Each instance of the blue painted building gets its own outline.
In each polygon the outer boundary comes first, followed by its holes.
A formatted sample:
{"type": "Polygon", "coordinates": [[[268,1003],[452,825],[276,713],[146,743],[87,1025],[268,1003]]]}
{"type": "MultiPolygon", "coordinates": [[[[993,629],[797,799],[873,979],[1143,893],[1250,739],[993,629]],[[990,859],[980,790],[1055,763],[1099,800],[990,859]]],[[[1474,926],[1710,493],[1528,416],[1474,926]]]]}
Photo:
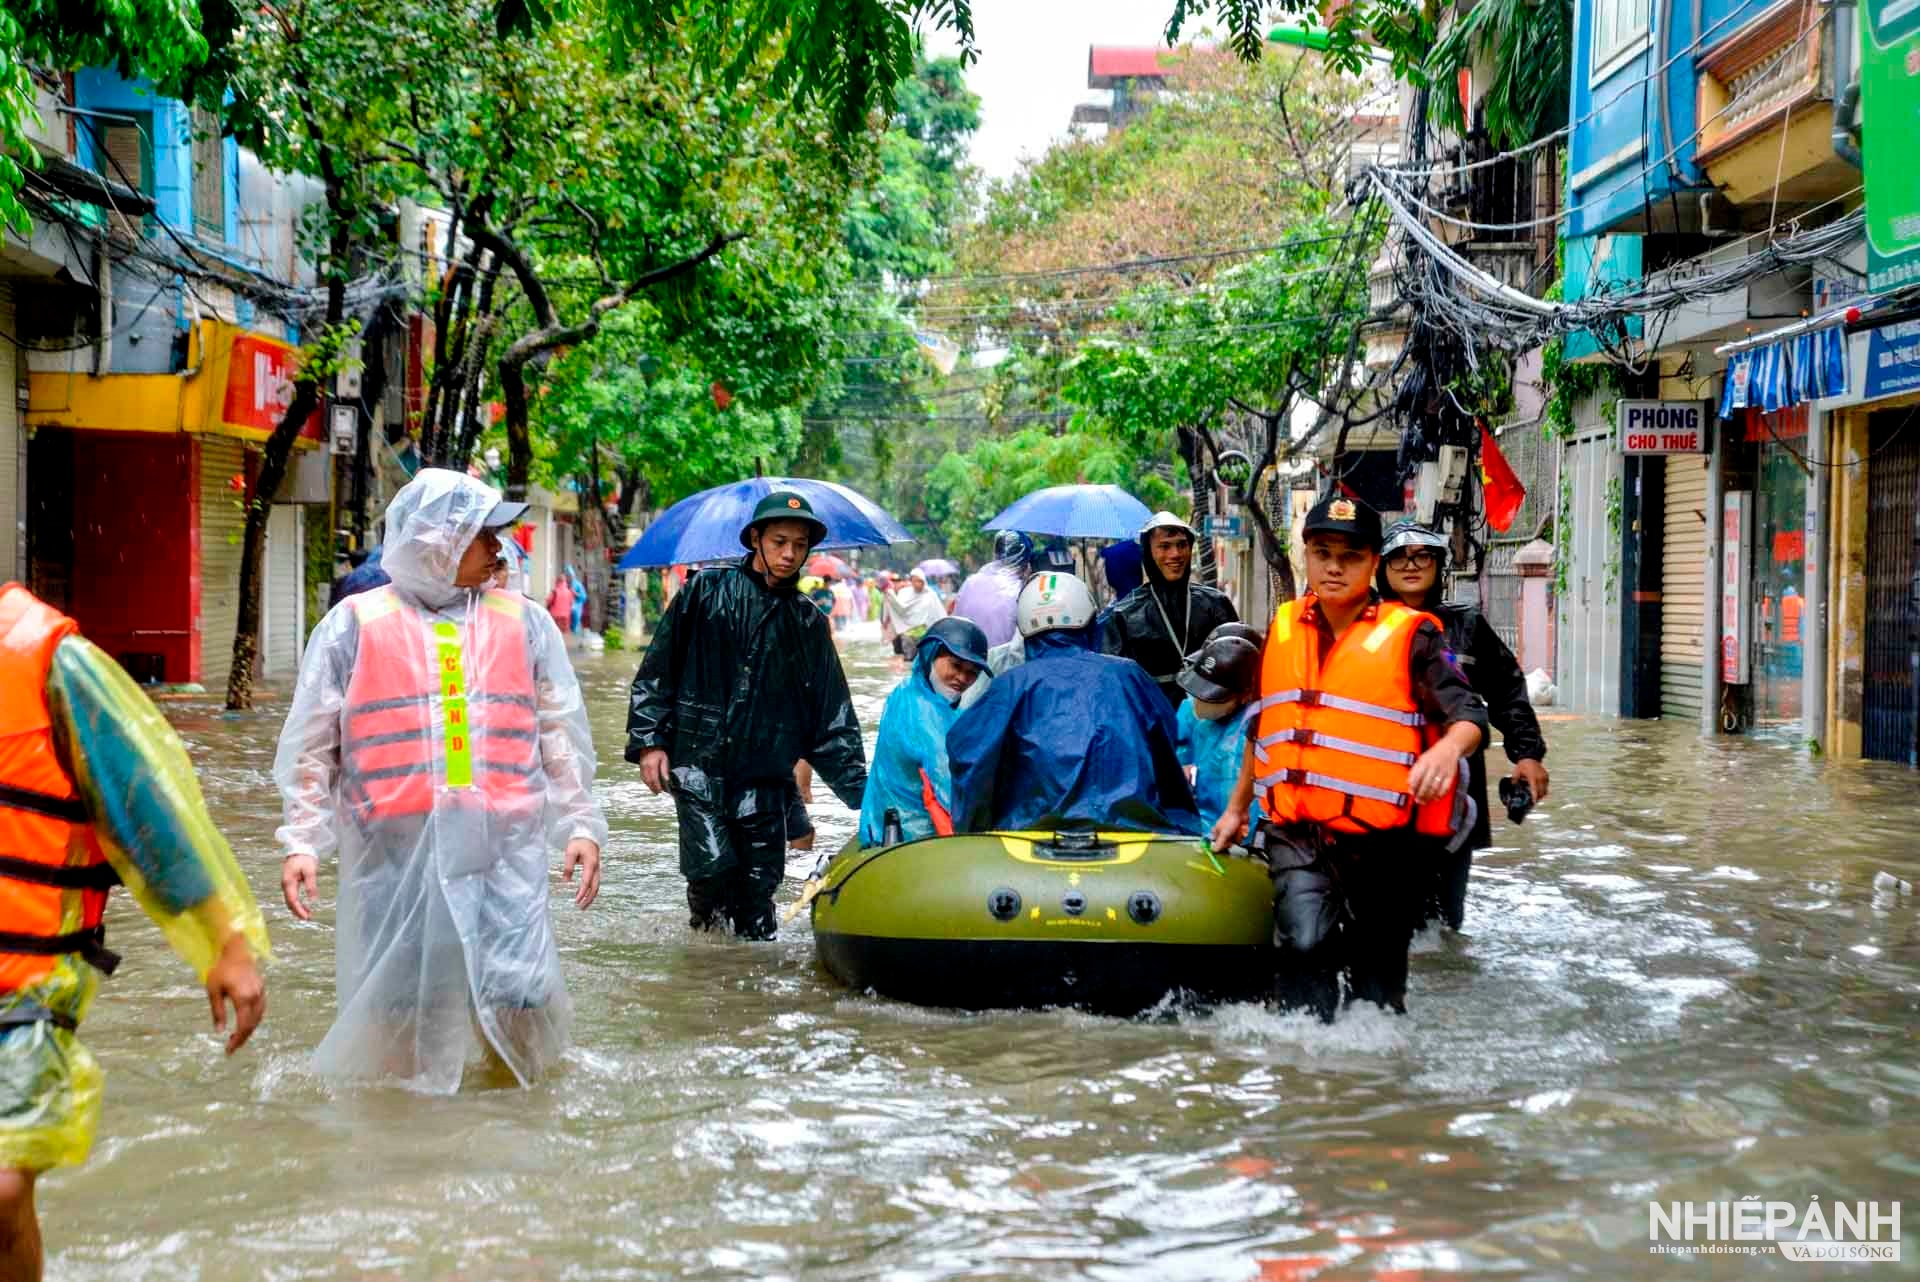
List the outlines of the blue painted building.
{"type": "MultiPolygon", "coordinates": [[[[1559,601],[1559,678],[1572,706],[1586,710],[1691,719],[1706,727],[1769,727],[1826,743],[1825,568],[1822,563],[1827,476],[1792,457],[1826,449],[1818,398],[1766,415],[1725,397],[1730,348],[1800,322],[1844,282],[1846,264],[1786,269],[1643,321],[1627,335],[1633,369],[1620,377],[1627,397],[1736,405],[1714,430],[1706,453],[1627,456],[1612,426],[1612,392],[1583,405],[1572,438],[1562,442],[1563,555],[1572,587],[1559,601]],[[1726,526],[1721,508],[1727,494],[1745,495],[1746,525],[1726,526]],[[1739,583],[1721,579],[1722,565],[1736,566],[1739,583]],[[1781,601],[1795,603],[1790,629],[1781,601]]],[[[1836,119],[1835,105],[1856,69],[1852,8],[1804,0],[1577,0],[1566,165],[1564,292],[1570,299],[1630,288],[1644,278],[1742,259],[1790,226],[1817,227],[1858,208],[1861,176],[1849,118],[1836,119]]],[[[1571,359],[1599,359],[1600,345],[1578,335],[1566,348],[1571,359]]]]}
{"type": "MultiPolygon", "coordinates": [[[[34,140],[45,162],[25,191],[36,225],[26,240],[8,233],[0,259],[0,324],[15,341],[5,345],[12,392],[0,421],[0,519],[19,535],[0,551],[0,568],[79,620],[86,633],[143,681],[218,685],[225,676],[236,624],[243,501],[264,441],[289,405],[298,333],[287,312],[315,275],[296,245],[300,213],[318,192],[307,179],[270,173],[203,113],[103,68],[42,80],[41,131],[34,140]]],[[[295,476],[272,503],[262,590],[261,676],[290,680],[307,630],[305,505],[329,502],[332,473],[316,414],[296,456],[295,476]]]]}

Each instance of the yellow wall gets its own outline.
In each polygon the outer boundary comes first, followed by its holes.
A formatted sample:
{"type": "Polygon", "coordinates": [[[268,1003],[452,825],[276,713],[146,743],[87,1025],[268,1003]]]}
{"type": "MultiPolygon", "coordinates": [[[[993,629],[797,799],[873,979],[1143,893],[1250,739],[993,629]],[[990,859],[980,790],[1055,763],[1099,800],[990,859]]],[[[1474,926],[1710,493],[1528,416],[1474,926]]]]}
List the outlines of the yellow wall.
{"type": "MultiPolygon", "coordinates": [[[[30,373],[26,422],[33,427],[50,426],[84,430],[136,431],[205,433],[254,442],[265,442],[270,432],[221,422],[222,401],[234,337],[246,332],[222,322],[199,321],[188,359],[189,371],[181,374],[109,374],[99,377],[63,371],[30,373]]],[[[321,443],[303,438],[295,443],[300,448],[317,448],[321,443]]]]}

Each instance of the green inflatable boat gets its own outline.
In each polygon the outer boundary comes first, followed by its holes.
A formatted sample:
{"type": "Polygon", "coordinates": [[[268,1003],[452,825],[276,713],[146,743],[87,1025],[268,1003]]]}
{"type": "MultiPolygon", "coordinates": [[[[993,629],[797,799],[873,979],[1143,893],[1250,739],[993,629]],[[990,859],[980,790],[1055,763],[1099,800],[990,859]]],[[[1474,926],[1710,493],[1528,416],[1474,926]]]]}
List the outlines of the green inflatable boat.
{"type": "Polygon", "coordinates": [[[1040,833],[968,833],[866,849],[852,843],[828,863],[811,904],[817,954],[830,972],[851,987],[918,1004],[973,1009],[1069,1006],[1104,1014],[1135,1015],[1180,992],[1205,1001],[1256,998],[1272,990],[1272,887],[1265,863],[1244,856],[1211,854],[1199,839],[1128,832],[1040,833]]]}

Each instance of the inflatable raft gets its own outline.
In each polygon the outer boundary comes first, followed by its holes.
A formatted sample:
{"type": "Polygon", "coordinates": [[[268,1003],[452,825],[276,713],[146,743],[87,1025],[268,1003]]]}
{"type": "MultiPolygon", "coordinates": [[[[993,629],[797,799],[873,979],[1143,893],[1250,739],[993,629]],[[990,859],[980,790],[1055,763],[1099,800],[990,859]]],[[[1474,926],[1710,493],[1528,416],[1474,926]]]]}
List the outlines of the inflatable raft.
{"type": "Polygon", "coordinates": [[[1204,1000],[1252,999],[1270,991],[1272,979],[1272,890],[1265,864],[1245,856],[1213,854],[1196,838],[1114,833],[988,833],[936,837],[873,849],[851,845],[828,863],[811,909],[818,955],[829,971],[850,986],[917,1004],[975,1009],[1069,1006],[1104,1014],[1137,1014],[1180,992],[1204,1000]]]}

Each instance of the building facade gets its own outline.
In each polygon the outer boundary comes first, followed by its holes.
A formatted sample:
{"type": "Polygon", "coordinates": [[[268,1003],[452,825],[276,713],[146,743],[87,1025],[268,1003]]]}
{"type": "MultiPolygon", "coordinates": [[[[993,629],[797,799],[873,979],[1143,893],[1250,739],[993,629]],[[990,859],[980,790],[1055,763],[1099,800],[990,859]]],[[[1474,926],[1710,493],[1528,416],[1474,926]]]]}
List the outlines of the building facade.
{"type": "MultiPolygon", "coordinates": [[[[1569,298],[1628,283],[1674,284],[1759,259],[1784,237],[1832,227],[1838,247],[1817,261],[1750,271],[1738,286],[1696,296],[1609,337],[1639,372],[1618,375],[1584,412],[1573,507],[1610,514],[1609,535],[1589,554],[1622,589],[1590,619],[1563,599],[1561,614],[1617,640],[1621,679],[1616,712],[1696,719],[1707,731],[1764,733],[1814,745],[1831,756],[1920,762],[1914,512],[1920,508],[1920,441],[1903,431],[1920,400],[1920,351],[1907,336],[1900,299],[1868,292],[1865,235],[1852,233],[1865,203],[1857,108],[1860,59],[1854,8],[1791,0],[1712,0],[1666,13],[1642,0],[1582,0],[1578,7],[1565,230],[1569,298]],[[1700,431],[1646,432],[1649,412],[1700,431]]],[[[1601,359],[1591,338],[1568,354],[1601,359]]]]}
{"type": "MultiPolygon", "coordinates": [[[[290,402],[298,332],[285,318],[296,295],[314,284],[312,267],[297,250],[296,223],[314,193],[304,181],[269,173],[203,115],[109,71],[94,69],[40,81],[40,166],[24,191],[35,218],[29,239],[8,233],[0,258],[0,320],[12,339],[3,352],[15,393],[0,416],[0,515],[10,536],[0,548],[0,578],[17,579],[78,620],[85,632],[141,681],[218,686],[226,677],[237,622],[241,529],[262,445],[290,402]]],[[[325,591],[327,574],[308,575],[308,564],[331,562],[332,471],[317,413],[303,430],[287,485],[274,499],[264,565],[260,677],[286,683],[296,672],[314,590],[325,591]]]]}

